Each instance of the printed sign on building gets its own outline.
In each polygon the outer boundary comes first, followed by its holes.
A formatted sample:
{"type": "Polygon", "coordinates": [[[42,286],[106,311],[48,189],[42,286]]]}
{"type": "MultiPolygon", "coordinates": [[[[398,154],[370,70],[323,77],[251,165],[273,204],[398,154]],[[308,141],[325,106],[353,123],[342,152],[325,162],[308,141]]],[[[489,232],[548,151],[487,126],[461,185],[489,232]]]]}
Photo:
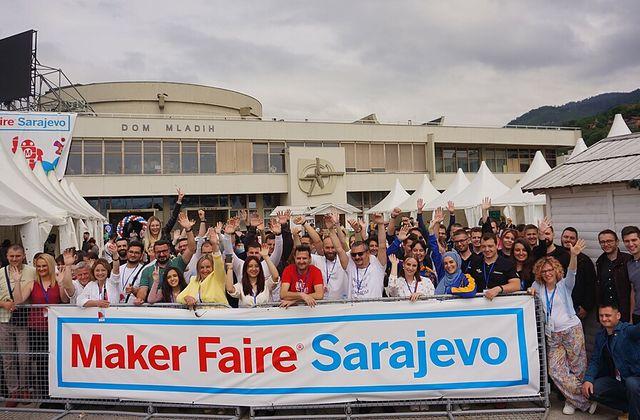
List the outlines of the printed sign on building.
{"type": "Polygon", "coordinates": [[[349,304],[325,304],[314,307],[239,309],[199,308],[198,317],[190,310],[147,307],[108,308],[104,318],[98,316],[97,308],[53,307],[49,310],[50,392],[52,397],[141,399],[155,401],[236,405],[256,405],[321,403],[454,397],[485,398],[538,395],[540,388],[540,370],[534,300],[529,296],[499,297],[491,302],[483,298],[411,302],[365,302],[349,304]]]}
{"type": "Polygon", "coordinates": [[[13,153],[19,152],[23,153],[32,170],[38,160],[42,163],[43,168],[46,172],[54,170],[57,178],[62,179],[65,171],[72,138],[72,134],[77,114],[65,113],[32,113],[0,112],[0,140],[8,146],[13,153]]]}

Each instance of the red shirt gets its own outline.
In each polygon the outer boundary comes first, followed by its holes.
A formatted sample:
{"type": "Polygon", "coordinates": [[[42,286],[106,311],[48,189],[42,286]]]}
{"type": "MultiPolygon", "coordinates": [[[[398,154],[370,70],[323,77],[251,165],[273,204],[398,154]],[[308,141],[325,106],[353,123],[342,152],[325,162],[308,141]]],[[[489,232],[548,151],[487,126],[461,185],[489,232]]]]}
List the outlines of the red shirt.
{"type": "Polygon", "coordinates": [[[282,283],[289,283],[289,291],[309,294],[315,292],[314,285],[324,285],[321,270],[312,265],[309,265],[306,274],[301,274],[299,273],[295,264],[289,264],[282,273],[281,279],[282,283]]]}
{"type": "MultiPolygon", "coordinates": [[[[61,304],[60,290],[58,285],[54,280],[52,285],[45,291],[40,281],[36,280],[34,283],[30,298],[32,304],[61,304]]],[[[42,331],[46,331],[48,328],[48,320],[45,314],[48,310],[48,308],[42,307],[31,308],[29,313],[28,324],[31,329],[42,331]]]]}

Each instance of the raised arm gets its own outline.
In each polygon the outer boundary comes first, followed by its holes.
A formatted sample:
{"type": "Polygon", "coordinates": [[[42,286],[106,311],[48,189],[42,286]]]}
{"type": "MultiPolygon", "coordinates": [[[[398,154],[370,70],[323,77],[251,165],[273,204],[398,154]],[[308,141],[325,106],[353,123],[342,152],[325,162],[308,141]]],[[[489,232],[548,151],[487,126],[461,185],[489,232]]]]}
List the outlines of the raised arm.
{"type": "Polygon", "coordinates": [[[226,275],[225,282],[225,286],[226,292],[233,296],[236,292],[236,291],[233,280],[234,275],[233,268],[233,264],[229,263],[225,264],[226,275]]]}
{"type": "MultiPolygon", "coordinates": [[[[76,291],[72,281],[72,268],[74,264],[76,257],[76,253],[74,248],[68,248],[63,252],[64,266],[61,273],[61,278],[59,282],[65,292],[60,296],[64,295],[67,300],[75,295],[76,291]]],[[[113,244],[113,248],[116,248],[115,244],[113,244]]],[[[116,257],[117,260],[119,265],[119,261],[116,257]]]]}
{"type": "Polygon", "coordinates": [[[578,239],[575,245],[573,246],[570,245],[570,260],[566,276],[563,281],[565,286],[568,290],[572,290],[575,286],[577,265],[578,256],[586,247],[586,242],[582,239],[578,239]]]}
{"type": "MultiPolygon", "coordinates": [[[[377,226],[378,240],[378,244],[379,248],[386,249],[386,233],[384,223],[384,217],[382,213],[374,214],[374,221],[377,226]]],[[[386,267],[387,261],[387,252],[378,252],[377,255],[378,260],[383,267],[386,267]]]]}
{"type": "MultiPolygon", "coordinates": [[[[307,234],[310,238],[316,250],[322,250],[323,246],[322,245],[322,240],[320,236],[316,230],[309,224],[304,216],[299,215],[294,218],[294,223],[303,227],[307,234]]],[[[327,218],[325,218],[325,225],[329,230],[329,226],[326,226],[327,218]]]]}
{"type": "Polygon", "coordinates": [[[181,188],[177,188],[178,197],[173,209],[171,215],[163,229],[163,237],[169,237],[170,233],[173,229],[181,209],[182,201],[184,197],[184,192],[181,188]]]}
{"type": "Polygon", "coordinates": [[[260,254],[267,265],[273,281],[276,284],[279,280],[279,274],[276,266],[273,261],[269,257],[268,253],[269,247],[266,243],[261,245],[260,254]]]}
{"type": "Polygon", "coordinates": [[[187,239],[187,247],[181,256],[185,264],[188,265],[196,250],[196,246],[195,237],[193,231],[193,226],[195,225],[195,221],[188,219],[186,212],[181,212],[178,217],[178,222],[183,229],[185,230],[187,239]]]}
{"type": "Polygon", "coordinates": [[[159,287],[159,268],[155,265],[152,275],[153,279],[153,283],[147,299],[149,303],[153,304],[154,303],[161,302],[163,299],[163,295],[162,291],[159,287]]]}
{"type": "Polygon", "coordinates": [[[388,226],[388,234],[391,236],[395,235],[396,225],[397,224],[396,219],[400,216],[401,212],[400,208],[397,207],[392,210],[388,226]]]}
{"type": "Polygon", "coordinates": [[[283,240],[281,228],[281,224],[279,219],[271,219],[270,222],[270,227],[271,231],[275,236],[275,240],[274,249],[271,255],[267,258],[276,265],[279,264],[283,254],[283,240]]]}
{"type": "Polygon", "coordinates": [[[198,237],[203,238],[206,234],[207,230],[206,223],[205,213],[204,209],[200,209],[198,210],[199,222],[199,226],[198,237]]]}
{"type": "MultiPolygon", "coordinates": [[[[349,257],[343,247],[334,229],[329,230],[331,240],[333,244],[343,269],[346,270],[348,266],[349,262],[349,257]]],[[[386,252],[385,255],[386,257],[386,252]]]]}

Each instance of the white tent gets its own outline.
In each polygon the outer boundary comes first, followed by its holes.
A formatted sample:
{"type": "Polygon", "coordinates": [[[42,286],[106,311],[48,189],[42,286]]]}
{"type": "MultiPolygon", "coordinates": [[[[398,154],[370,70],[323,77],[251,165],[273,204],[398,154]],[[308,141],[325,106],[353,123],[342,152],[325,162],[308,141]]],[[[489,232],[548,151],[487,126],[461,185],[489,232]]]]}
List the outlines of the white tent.
{"type": "Polygon", "coordinates": [[[613,123],[607,136],[607,138],[610,137],[618,136],[622,135],[631,134],[630,130],[626,124],[621,114],[615,114],[613,123]]]}
{"type": "Polygon", "coordinates": [[[570,159],[575,156],[576,156],[584,151],[588,148],[585,143],[583,139],[584,138],[579,138],[576,144],[569,157],[569,159],[570,159]]]}
{"type": "Polygon", "coordinates": [[[541,151],[537,151],[531,164],[528,170],[515,186],[506,193],[491,201],[493,206],[505,206],[504,213],[506,217],[510,217],[515,223],[518,223],[514,207],[524,207],[524,223],[535,223],[544,216],[544,207],[546,203],[546,196],[543,194],[535,195],[529,192],[523,192],[522,187],[532,181],[550,171],[551,168],[546,161],[541,151]]]}
{"type": "Polygon", "coordinates": [[[366,214],[381,213],[390,213],[394,208],[398,206],[409,198],[409,195],[400,183],[398,179],[396,179],[393,189],[390,192],[386,197],[374,206],[365,212],[366,214]]]}
{"type": "Polygon", "coordinates": [[[465,175],[462,169],[459,168],[453,180],[444,192],[440,194],[437,198],[429,202],[425,205],[425,209],[429,210],[433,210],[440,207],[446,207],[448,201],[450,200],[470,185],[470,182],[465,175]]]}
{"type": "Polygon", "coordinates": [[[489,169],[483,160],[476,175],[469,185],[457,195],[451,199],[455,204],[456,208],[463,209],[469,226],[475,226],[481,216],[481,205],[483,198],[488,197],[492,199],[499,197],[509,191],[509,188],[497,179],[489,169]]]}
{"type": "Polygon", "coordinates": [[[429,179],[428,175],[425,174],[422,182],[420,185],[410,197],[399,205],[399,206],[403,212],[416,211],[416,204],[418,199],[422,199],[424,202],[426,204],[438,198],[441,194],[431,183],[429,179]]]}

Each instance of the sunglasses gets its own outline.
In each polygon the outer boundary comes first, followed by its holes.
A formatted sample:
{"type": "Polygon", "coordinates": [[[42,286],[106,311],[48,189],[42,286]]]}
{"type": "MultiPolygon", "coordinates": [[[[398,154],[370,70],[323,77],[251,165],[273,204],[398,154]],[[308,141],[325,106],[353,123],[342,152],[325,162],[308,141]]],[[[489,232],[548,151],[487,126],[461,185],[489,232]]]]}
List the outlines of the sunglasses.
{"type": "Polygon", "coordinates": [[[353,258],[358,257],[362,257],[365,253],[367,251],[361,251],[363,252],[353,253],[352,251],[351,256],[353,258]]]}

